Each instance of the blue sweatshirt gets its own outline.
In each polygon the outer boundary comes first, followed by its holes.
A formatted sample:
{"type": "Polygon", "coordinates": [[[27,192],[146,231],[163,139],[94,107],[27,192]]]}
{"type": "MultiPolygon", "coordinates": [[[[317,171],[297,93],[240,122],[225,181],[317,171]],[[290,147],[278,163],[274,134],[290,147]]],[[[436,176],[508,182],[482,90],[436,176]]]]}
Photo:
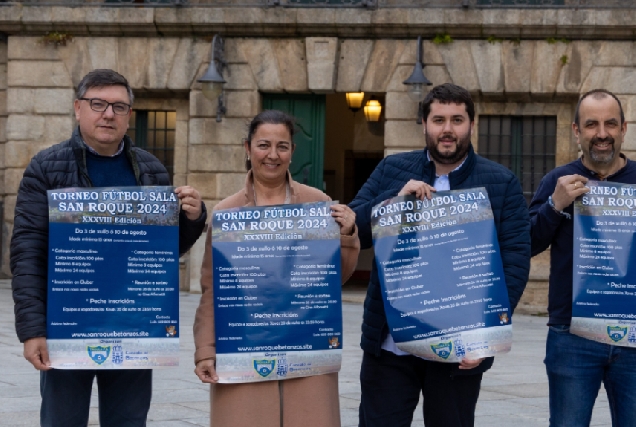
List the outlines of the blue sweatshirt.
{"type": "MultiPolygon", "coordinates": [[[[573,219],[568,219],[554,210],[547,202],[549,197],[553,194],[558,178],[565,175],[579,174],[591,180],[599,180],[598,175],[584,166],[581,160],[577,160],[554,169],[543,178],[531,203],[530,208],[532,256],[539,254],[551,245],[550,260],[549,293],[548,307],[549,319],[548,325],[569,325],[572,317],[573,279],[573,219]]],[[[629,184],[636,184],[636,163],[628,159],[626,165],[614,174],[608,177],[605,181],[629,184]]],[[[563,210],[572,216],[573,212],[573,203],[563,210]]]]}
{"type": "Polygon", "coordinates": [[[128,159],[124,151],[112,157],[108,156],[103,156],[91,153],[89,150],[86,150],[86,165],[89,176],[94,187],[113,187],[136,186],[137,184],[133,168],[128,159]]]}

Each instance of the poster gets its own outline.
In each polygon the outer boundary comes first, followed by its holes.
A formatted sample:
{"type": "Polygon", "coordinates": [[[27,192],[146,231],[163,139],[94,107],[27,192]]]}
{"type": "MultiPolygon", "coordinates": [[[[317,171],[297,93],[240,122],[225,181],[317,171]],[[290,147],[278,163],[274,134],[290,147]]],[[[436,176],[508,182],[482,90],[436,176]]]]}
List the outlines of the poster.
{"type": "Polygon", "coordinates": [[[510,351],[512,341],[512,332],[509,303],[495,226],[486,188],[469,189],[434,193],[431,200],[419,200],[412,196],[400,196],[387,200],[372,209],[372,228],[376,261],[390,333],[398,347],[402,350],[429,360],[441,362],[460,362],[463,358],[476,359],[510,351]]]}
{"type": "Polygon", "coordinates": [[[179,341],[179,279],[178,226],[179,204],[173,187],[123,187],[119,188],[68,188],[48,191],[49,211],[49,238],[47,316],[47,343],[52,367],[62,369],[139,369],[178,365],[179,341]]]}
{"type": "Polygon", "coordinates": [[[591,190],[574,203],[573,293],[572,317],[570,332],[588,339],[612,345],[636,347],[636,264],[632,255],[636,230],[636,185],[619,184],[606,182],[588,181],[586,186],[591,190]]]}
{"type": "Polygon", "coordinates": [[[258,207],[249,207],[215,211],[212,218],[213,282],[216,342],[216,370],[221,383],[238,383],[287,379],[336,372],[340,369],[342,352],[341,262],[339,226],[331,216],[330,206],[336,202],[317,202],[304,204],[258,207]]]}

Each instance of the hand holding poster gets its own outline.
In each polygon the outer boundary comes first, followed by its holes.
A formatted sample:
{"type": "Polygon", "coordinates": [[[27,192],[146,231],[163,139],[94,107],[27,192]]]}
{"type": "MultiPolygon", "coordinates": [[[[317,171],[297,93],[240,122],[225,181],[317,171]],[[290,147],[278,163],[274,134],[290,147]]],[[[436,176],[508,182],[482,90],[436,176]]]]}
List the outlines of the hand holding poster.
{"type": "Polygon", "coordinates": [[[473,189],[434,193],[432,199],[419,200],[412,196],[396,197],[375,206],[372,213],[372,227],[376,260],[390,333],[399,349],[429,360],[443,362],[458,362],[465,358],[476,359],[510,351],[512,332],[509,303],[495,226],[487,192],[483,187],[473,189]]]}
{"type": "Polygon", "coordinates": [[[285,379],[338,372],[341,364],[342,333],[340,234],[338,225],[329,213],[333,201],[302,204],[260,207],[249,207],[215,211],[212,218],[213,289],[216,341],[216,370],[221,383],[238,383],[285,379]]]}
{"type": "Polygon", "coordinates": [[[635,247],[636,225],[636,185],[590,181],[586,184],[591,190],[574,203],[573,298],[571,332],[582,337],[603,343],[621,346],[636,347],[636,269],[631,250],[635,247]]]}
{"type": "Polygon", "coordinates": [[[47,309],[47,344],[52,367],[64,369],[136,369],[178,365],[179,340],[178,231],[179,204],[172,187],[126,187],[122,188],[70,188],[48,191],[49,211],[49,251],[47,309]]]}

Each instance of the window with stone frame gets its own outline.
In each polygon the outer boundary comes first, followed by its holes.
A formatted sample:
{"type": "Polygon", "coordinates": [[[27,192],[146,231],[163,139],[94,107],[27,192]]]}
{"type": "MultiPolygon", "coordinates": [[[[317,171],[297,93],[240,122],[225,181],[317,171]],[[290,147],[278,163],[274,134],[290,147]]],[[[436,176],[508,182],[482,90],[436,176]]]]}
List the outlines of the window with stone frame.
{"type": "Polygon", "coordinates": [[[174,168],[175,133],[176,127],[176,111],[170,111],[133,110],[129,122],[129,128],[127,133],[137,146],[149,152],[159,159],[166,168],[170,176],[171,183],[173,179],[174,168]]]}
{"type": "Polygon", "coordinates": [[[510,169],[520,179],[525,199],[529,205],[542,178],[555,167],[555,161],[557,134],[557,116],[527,116],[479,115],[478,151],[480,155],[503,165],[510,169]]]}

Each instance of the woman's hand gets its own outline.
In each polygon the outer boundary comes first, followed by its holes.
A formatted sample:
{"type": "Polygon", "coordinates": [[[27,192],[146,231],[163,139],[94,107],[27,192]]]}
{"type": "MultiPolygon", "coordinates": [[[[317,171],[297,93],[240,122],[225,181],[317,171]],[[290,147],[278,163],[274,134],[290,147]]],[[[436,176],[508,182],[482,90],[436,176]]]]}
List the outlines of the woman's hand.
{"type": "Polygon", "coordinates": [[[187,218],[192,221],[195,221],[200,218],[202,210],[202,202],[200,194],[196,189],[190,186],[180,186],[175,189],[175,193],[176,193],[181,202],[181,208],[185,213],[187,218]]]}
{"type": "Polygon", "coordinates": [[[205,359],[198,362],[194,371],[195,373],[203,383],[217,383],[219,379],[218,375],[216,374],[215,365],[216,361],[213,357],[212,359],[205,359]]]}
{"type": "Polygon", "coordinates": [[[336,204],[331,206],[331,214],[339,225],[340,227],[340,234],[349,236],[353,234],[355,226],[355,220],[356,216],[354,212],[347,206],[343,204],[336,204]]]}

